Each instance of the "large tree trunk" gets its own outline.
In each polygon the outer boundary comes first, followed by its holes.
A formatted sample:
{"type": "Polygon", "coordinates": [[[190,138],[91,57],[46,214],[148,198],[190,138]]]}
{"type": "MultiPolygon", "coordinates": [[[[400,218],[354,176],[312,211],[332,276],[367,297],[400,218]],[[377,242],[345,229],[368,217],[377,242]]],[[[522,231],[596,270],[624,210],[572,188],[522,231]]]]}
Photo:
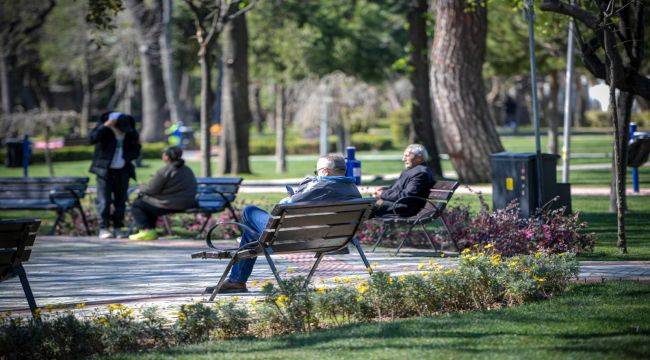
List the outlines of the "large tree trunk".
{"type": "Polygon", "coordinates": [[[450,159],[461,181],[467,183],[485,182],[490,180],[490,164],[489,157],[491,153],[504,151],[487,107],[482,74],[482,68],[485,56],[487,25],[487,8],[479,6],[469,12],[465,0],[438,0],[436,4],[435,34],[431,54],[431,88],[437,117],[445,134],[444,139],[450,159]]]}
{"type": "Polygon", "coordinates": [[[426,31],[426,18],[428,9],[427,0],[419,0],[408,8],[407,18],[409,25],[409,40],[412,47],[410,55],[410,60],[413,70],[410,74],[410,80],[412,84],[413,90],[412,96],[413,100],[411,108],[411,119],[416,139],[424,145],[430,156],[428,165],[434,172],[437,177],[443,177],[438,148],[433,127],[433,116],[431,108],[430,85],[428,73],[429,69],[428,54],[428,41],[426,31]]]}
{"type": "Polygon", "coordinates": [[[204,46],[199,51],[199,60],[201,72],[201,93],[200,97],[201,101],[200,106],[200,149],[201,155],[200,172],[202,177],[212,177],[211,166],[211,142],[210,133],[211,115],[210,113],[212,101],[212,93],[210,89],[211,78],[210,69],[210,65],[208,49],[204,46]]]}
{"type": "Polygon", "coordinates": [[[182,120],[179,101],[177,82],[173,65],[173,51],[171,41],[172,0],[162,0],[162,14],[161,31],[159,39],[163,79],[165,88],[165,96],[169,112],[171,122],[177,122],[182,120]]]}
{"type": "Polygon", "coordinates": [[[0,50],[0,85],[2,112],[8,114],[12,112],[12,95],[10,79],[10,70],[9,57],[4,55],[2,47],[0,50]]]}
{"type": "Polygon", "coordinates": [[[168,116],[163,107],[165,103],[164,84],[162,76],[159,40],[161,28],[161,0],[152,1],[150,9],[142,0],[126,0],[125,4],[134,21],[134,27],[136,31],[136,37],[139,47],[141,79],[142,111],[142,128],[140,135],[142,142],[155,142],[164,140],[164,123],[168,116]]]}
{"type": "Polygon", "coordinates": [[[88,43],[86,40],[85,42],[83,50],[81,74],[81,81],[83,96],[80,121],[80,136],[85,138],[87,135],[92,105],[92,88],[90,72],[90,63],[88,51],[88,43]]]}
{"type": "Polygon", "coordinates": [[[286,144],[285,139],[286,137],[285,133],[286,123],[286,108],[285,87],[282,83],[276,85],[275,92],[275,102],[276,146],[276,173],[284,173],[287,171],[286,160],[286,144]]]}
{"type": "Polygon", "coordinates": [[[558,71],[554,69],[550,74],[550,90],[547,115],[547,124],[548,128],[547,133],[548,138],[547,149],[548,152],[554,154],[558,154],[558,126],[560,115],[558,99],[559,95],[559,88],[558,71]]]}
{"type": "Polygon", "coordinates": [[[245,13],[229,21],[224,28],[223,41],[223,82],[222,105],[222,126],[225,131],[224,135],[228,149],[225,154],[230,162],[232,173],[250,173],[249,158],[249,128],[251,121],[251,115],[248,91],[248,37],[245,13]]]}

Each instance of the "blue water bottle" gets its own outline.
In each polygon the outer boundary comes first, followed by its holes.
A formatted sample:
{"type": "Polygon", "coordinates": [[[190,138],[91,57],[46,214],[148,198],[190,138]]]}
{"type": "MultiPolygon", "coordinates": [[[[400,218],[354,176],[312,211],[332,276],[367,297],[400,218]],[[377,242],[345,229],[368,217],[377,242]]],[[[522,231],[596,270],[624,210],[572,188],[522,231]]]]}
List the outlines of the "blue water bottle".
{"type": "Polygon", "coordinates": [[[355,159],[356,147],[347,147],[346,150],[347,154],[346,161],[346,177],[354,177],[356,186],[361,184],[361,162],[355,159]]]}

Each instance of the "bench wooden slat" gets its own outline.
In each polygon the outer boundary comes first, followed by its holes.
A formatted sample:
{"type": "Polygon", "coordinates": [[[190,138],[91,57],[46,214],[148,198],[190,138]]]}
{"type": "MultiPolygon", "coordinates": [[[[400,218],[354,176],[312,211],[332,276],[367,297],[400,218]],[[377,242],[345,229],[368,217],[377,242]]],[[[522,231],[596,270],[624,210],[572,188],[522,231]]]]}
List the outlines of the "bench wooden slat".
{"type": "MultiPolygon", "coordinates": [[[[338,212],[352,211],[357,210],[362,210],[368,208],[368,204],[362,203],[354,203],[356,204],[313,206],[315,205],[300,207],[295,207],[287,208],[284,211],[285,215],[293,215],[325,213],[338,212]]],[[[282,206],[277,206],[272,210],[272,215],[276,216],[280,214],[285,208],[281,205],[282,206]]]]}
{"type": "Polygon", "coordinates": [[[429,196],[427,197],[431,200],[436,201],[449,201],[453,195],[453,191],[447,191],[431,190],[429,196]]]}
{"type": "Polygon", "coordinates": [[[309,240],[325,239],[334,237],[351,236],[357,227],[356,222],[339,225],[329,226],[327,225],[316,227],[284,228],[274,231],[272,229],[266,230],[261,238],[263,242],[268,242],[273,241],[274,244],[285,242],[303,242],[309,240]]]}
{"type": "Polygon", "coordinates": [[[90,181],[88,177],[31,177],[27,178],[21,177],[5,177],[0,179],[0,185],[9,184],[58,184],[81,183],[86,184],[90,181]]]}
{"type": "Polygon", "coordinates": [[[28,222],[24,220],[12,219],[8,219],[6,220],[0,220],[0,236],[2,236],[2,233],[9,232],[17,231],[18,230],[25,229],[30,232],[36,232],[40,224],[40,219],[35,219],[28,222]]]}
{"type": "Polygon", "coordinates": [[[444,190],[453,191],[459,186],[458,182],[453,181],[439,180],[441,181],[436,181],[433,187],[432,186],[432,190],[444,190]]]}
{"type": "MultiPolygon", "coordinates": [[[[0,265],[7,265],[11,264],[12,260],[13,260],[16,253],[16,250],[12,250],[0,249],[0,265]]],[[[31,249],[25,249],[22,253],[20,257],[21,262],[26,262],[29,260],[31,253],[31,249]]]]}
{"type": "Polygon", "coordinates": [[[26,233],[21,231],[19,232],[4,232],[0,233],[0,248],[15,248],[20,244],[24,242],[25,246],[32,246],[35,240],[36,234],[32,233],[26,233]]]}
{"type": "MultiPolygon", "coordinates": [[[[356,210],[352,211],[349,211],[333,213],[305,214],[286,216],[282,219],[282,227],[298,227],[317,224],[324,224],[331,225],[345,223],[350,223],[354,219],[359,220],[362,214],[363,210],[356,210]]],[[[281,217],[274,217],[271,221],[270,227],[275,228],[280,221],[281,217]]]]}
{"type": "Polygon", "coordinates": [[[201,185],[203,184],[210,185],[217,184],[215,185],[236,184],[240,184],[243,180],[243,178],[237,177],[198,177],[197,179],[196,177],[197,183],[197,184],[201,185]]]}
{"type": "Polygon", "coordinates": [[[312,252],[318,252],[336,249],[346,244],[349,238],[350,237],[341,237],[325,239],[308,240],[304,241],[287,243],[274,243],[270,247],[274,254],[284,254],[296,252],[303,252],[307,251],[312,252]]]}

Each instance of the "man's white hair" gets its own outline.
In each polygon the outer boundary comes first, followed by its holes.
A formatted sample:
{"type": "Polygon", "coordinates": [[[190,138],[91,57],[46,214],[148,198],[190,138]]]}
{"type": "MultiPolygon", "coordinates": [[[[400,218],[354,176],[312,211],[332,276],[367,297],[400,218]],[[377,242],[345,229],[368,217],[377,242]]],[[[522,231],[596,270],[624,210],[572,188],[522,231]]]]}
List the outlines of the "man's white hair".
{"type": "Polygon", "coordinates": [[[317,164],[318,169],[324,168],[331,169],[337,175],[345,175],[346,168],[346,164],[345,159],[342,155],[338,154],[329,154],[319,158],[317,164]]]}
{"type": "Polygon", "coordinates": [[[429,157],[428,153],[426,149],[423,145],[419,144],[411,144],[406,147],[405,152],[407,151],[415,155],[415,156],[419,156],[423,158],[425,162],[426,161],[427,161],[429,157]]]}

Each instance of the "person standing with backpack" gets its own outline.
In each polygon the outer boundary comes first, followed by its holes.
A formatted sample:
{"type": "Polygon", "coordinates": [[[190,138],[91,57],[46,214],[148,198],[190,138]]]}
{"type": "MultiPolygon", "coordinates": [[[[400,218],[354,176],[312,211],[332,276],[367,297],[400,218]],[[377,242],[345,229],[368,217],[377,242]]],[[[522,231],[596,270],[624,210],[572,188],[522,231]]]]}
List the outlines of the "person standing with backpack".
{"type": "Polygon", "coordinates": [[[92,163],[89,171],[97,175],[97,204],[99,216],[99,238],[104,239],[114,237],[124,238],[128,236],[127,232],[123,230],[126,202],[128,194],[129,178],[136,179],[135,168],[132,162],[140,156],[141,146],[139,139],[139,135],[135,128],[135,121],[132,116],[117,112],[107,112],[102,115],[97,125],[90,133],[90,143],[95,145],[92,163]],[[111,205],[114,207],[111,215],[111,205]]]}

